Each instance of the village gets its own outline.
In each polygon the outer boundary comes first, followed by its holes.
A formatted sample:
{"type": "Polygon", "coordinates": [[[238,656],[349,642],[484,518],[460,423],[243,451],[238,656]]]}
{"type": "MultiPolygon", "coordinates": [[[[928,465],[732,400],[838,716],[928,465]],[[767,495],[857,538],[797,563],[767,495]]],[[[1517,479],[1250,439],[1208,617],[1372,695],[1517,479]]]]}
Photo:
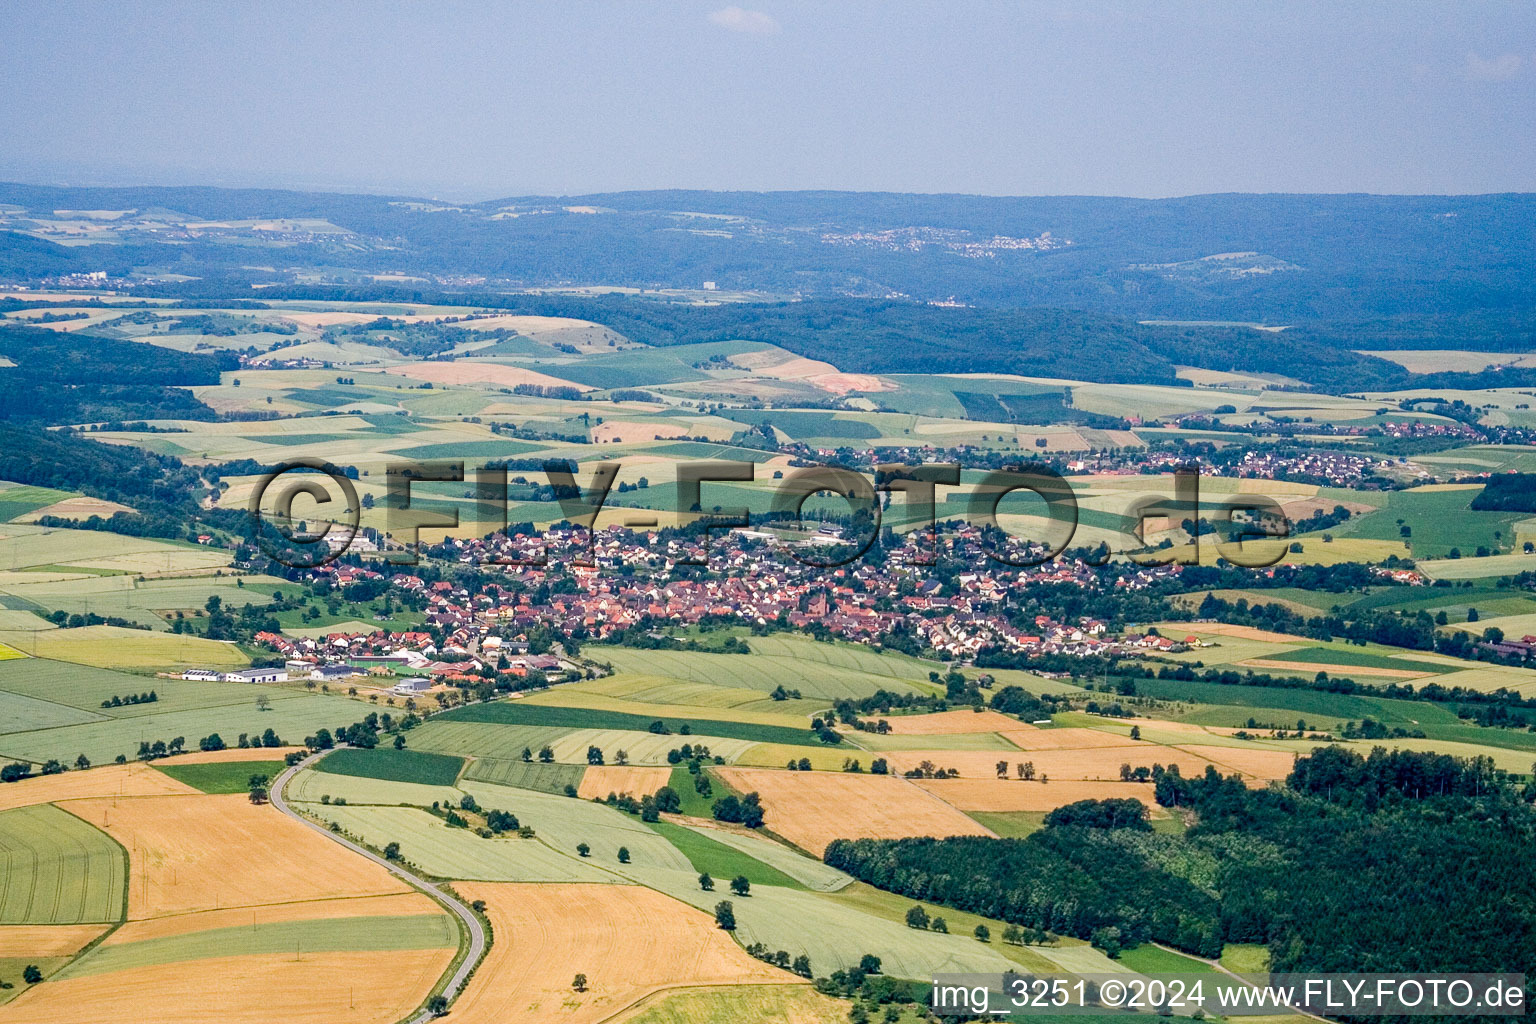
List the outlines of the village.
{"type": "MultiPolygon", "coordinates": [[[[435,560],[479,568],[477,589],[443,579],[431,583],[406,570],[385,573],[361,564],[333,563],[306,571],[305,578],[341,590],[359,582],[388,580],[391,591],[423,607],[423,628],[301,636],[262,630],[254,642],[286,660],[284,666],[219,673],[194,668],[185,677],[250,682],[305,680],[330,683],[360,676],[404,696],[442,685],[483,684],[486,673],[516,681],[582,671],[576,660],[546,650],[530,652],[530,635],[539,632],[584,643],[611,641],[627,631],[693,627],[715,623],[792,629],[878,647],[907,647],[956,663],[970,663],[982,650],[1080,657],[1182,652],[1199,641],[1128,630],[1116,634],[1105,621],[1087,617],[1062,622],[1042,613],[1021,629],[1011,612],[1022,589],[1042,584],[1131,592],[1179,577],[1179,565],[1141,567],[1127,562],[1108,573],[1080,559],[1059,559],[1019,570],[1001,566],[955,573],[935,572],[930,542],[914,534],[879,563],[864,561],[825,570],[785,556],[783,540],[762,531],[734,530],[705,541],[703,536],[674,537],[613,527],[589,536],[580,528],[559,526],[541,534],[499,534],[487,539],[448,539],[430,551],[435,560]],[[707,559],[711,572],[686,572],[707,559]]],[[[965,524],[944,531],[952,554],[983,543],[981,530],[965,524]]]]}

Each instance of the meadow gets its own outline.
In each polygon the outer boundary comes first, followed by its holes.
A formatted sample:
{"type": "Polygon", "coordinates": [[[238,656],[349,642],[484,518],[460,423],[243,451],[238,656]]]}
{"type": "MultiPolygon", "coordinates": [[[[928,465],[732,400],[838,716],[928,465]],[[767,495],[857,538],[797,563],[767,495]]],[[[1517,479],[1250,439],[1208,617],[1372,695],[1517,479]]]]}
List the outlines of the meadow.
{"type": "Polygon", "coordinates": [[[383,748],[368,749],[342,749],[333,752],[318,763],[316,770],[332,774],[357,776],[431,786],[453,786],[464,766],[464,759],[441,754],[383,748]]]}
{"type": "Polygon", "coordinates": [[[263,775],[272,780],[285,769],[285,763],[280,760],[251,760],[198,763],[156,764],[156,768],[172,778],[203,793],[214,794],[248,793],[252,776],[263,775]]]}

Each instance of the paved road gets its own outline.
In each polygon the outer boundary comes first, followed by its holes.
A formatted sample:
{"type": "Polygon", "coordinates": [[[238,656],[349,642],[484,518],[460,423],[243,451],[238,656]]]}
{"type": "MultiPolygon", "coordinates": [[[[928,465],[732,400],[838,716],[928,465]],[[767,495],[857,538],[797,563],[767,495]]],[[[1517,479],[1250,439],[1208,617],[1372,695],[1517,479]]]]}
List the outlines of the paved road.
{"type": "MultiPolygon", "coordinates": [[[[486,948],[486,939],[483,927],[471,909],[451,894],[415,875],[399,864],[381,857],[291,809],[283,798],[283,788],[299,770],[312,765],[330,751],[322,751],[285,770],[269,786],[269,798],[273,807],[363,857],[383,867],[409,884],[430,894],[448,907],[467,927],[471,940],[468,954],[450,979],[443,993],[451,1001],[462,987],[486,948]]],[[[429,1011],[424,1010],[411,1020],[409,1024],[421,1024],[434,1018],[429,1011]]]]}

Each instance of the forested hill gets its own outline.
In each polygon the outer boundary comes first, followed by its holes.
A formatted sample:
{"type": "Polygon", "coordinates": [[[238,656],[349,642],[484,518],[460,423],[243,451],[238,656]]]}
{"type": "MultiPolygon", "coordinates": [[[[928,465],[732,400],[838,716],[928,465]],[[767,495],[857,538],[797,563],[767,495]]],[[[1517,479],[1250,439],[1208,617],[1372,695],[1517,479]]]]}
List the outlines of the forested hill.
{"type": "Polygon", "coordinates": [[[816,192],[763,193],[635,192],[573,197],[521,197],[465,205],[399,197],[202,188],[61,188],[0,183],[0,276],[13,280],[74,270],[153,271],[278,281],[298,269],[322,269],[339,282],[385,271],[443,278],[473,275],[496,287],[594,284],[699,289],[703,283],[787,297],[900,297],[998,307],[1057,307],[1148,319],[1261,321],[1271,323],[1382,320],[1467,316],[1527,322],[1536,298],[1536,196],[1210,195],[1161,200],[1079,197],[1021,198],[816,192]],[[70,219],[70,211],[127,211],[92,227],[93,246],[52,244],[49,224],[70,219]],[[274,271],[253,270],[252,242],[282,249],[274,271]],[[188,237],[188,223],[209,225],[188,237]],[[284,218],[307,223],[272,226],[284,218]]]}

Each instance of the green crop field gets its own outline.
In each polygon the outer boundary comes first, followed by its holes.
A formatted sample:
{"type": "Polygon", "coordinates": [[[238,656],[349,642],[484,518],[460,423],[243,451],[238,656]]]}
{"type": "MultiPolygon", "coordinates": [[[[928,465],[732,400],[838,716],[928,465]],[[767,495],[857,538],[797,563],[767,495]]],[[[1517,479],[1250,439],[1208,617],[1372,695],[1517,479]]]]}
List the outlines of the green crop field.
{"type": "Polygon", "coordinates": [[[424,725],[412,731],[409,743],[413,749],[471,757],[501,760],[519,760],[525,747],[537,754],[544,745],[551,745],[574,730],[547,727],[513,726],[442,720],[440,716],[435,716],[424,725]]]}
{"type": "Polygon", "coordinates": [[[1464,558],[1470,558],[1478,547],[1485,547],[1494,553],[1508,549],[1514,540],[1513,523],[1529,517],[1529,513],[1481,511],[1470,509],[1470,502],[1481,491],[1476,488],[1450,490],[1410,489],[1390,492],[1386,507],[1376,512],[1353,518],[1330,531],[1336,536],[1383,540],[1400,540],[1403,525],[1410,529],[1409,543],[1415,559],[1445,558],[1454,547],[1464,558]]]}
{"type": "Polygon", "coordinates": [[[672,768],[668,784],[679,796],[681,803],[681,813],[688,816],[709,819],[712,815],[713,802],[731,792],[730,787],[710,774],[707,767],[702,767],[701,771],[708,777],[711,785],[711,794],[706,797],[698,792],[694,775],[689,771],[686,765],[677,765],[672,768]]]}
{"type": "Polygon", "coordinates": [[[155,767],[167,775],[204,793],[215,794],[244,793],[248,791],[251,777],[264,774],[270,779],[274,778],[284,770],[285,762],[277,760],[267,761],[238,761],[175,765],[156,763],[155,767]]]}
{"type": "Polygon", "coordinates": [[[681,827],[748,856],[757,861],[776,869],[795,881],[799,887],[826,892],[836,891],[850,884],[853,879],[844,873],[781,843],[755,833],[687,825],[681,827]]]}
{"type": "Polygon", "coordinates": [[[646,716],[591,708],[558,707],[521,701],[499,701],[469,705],[448,711],[436,717],[435,721],[490,723],[504,725],[573,729],[589,729],[649,732],[654,723],[661,722],[666,732],[657,731],[654,735],[679,737],[674,746],[688,741],[687,736],[713,737],[770,743],[801,743],[810,736],[809,730],[729,721],[689,718],[650,718],[646,716]]]}
{"type": "Polygon", "coordinates": [[[0,523],[8,522],[74,496],[71,492],[26,485],[17,485],[0,489],[0,523]]]}
{"type": "Polygon", "coordinates": [[[369,706],[341,697],[242,684],[203,683],[138,676],[47,661],[29,660],[0,662],[0,691],[51,701],[97,715],[93,720],[49,727],[22,720],[17,731],[7,731],[11,723],[0,721],[0,756],[42,762],[52,758],[72,762],[81,752],[100,765],[121,754],[133,760],[141,741],[169,741],[180,735],[192,750],[201,738],[216,732],[232,747],[242,732],[256,737],[269,728],[286,741],[298,742],[318,729],[360,719],[369,706]],[[102,700],[151,690],[160,698],[156,702],[106,709],[99,708],[102,700]],[[270,709],[262,712],[255,702],[265,695],[270,701],[270,709]]]}
{"type": "Polygon", "coordinates": [[[1141,974],[1155,976],[1159,975],[1215,973],[1216,969],[1207,963],[1149,943],[1144,943],[1134,948],[1123,951],[1118,959],[1125,966],[1141,974]]]}
{"type": "Polygon", "coordinates": [[[745,852],[722,843],[693,829],[663,821],[651,823],[651,827],[685,855],[696,872],[711,874],[721,892],[726,891],[728,882],[739,876],[745,877],[754,885],[771,885],[797,889],[805,888],[798,880],[756,859],[745,852]]]}
{"type": "Polygon", "coordinates": [[[1298,663],[1298,665],[1346,665],[1364,669],[1375,668],[1444,674],[1457,671],[1458,666],[1433,662],[1412,660],[1408,657],[1401,658],[1373,651],[1359,650],[1340,645],[1331,645],[1326,647],[1316,646],[1281,652],[1268,656],[1271,660],[1298,663]]]}
{"type": "Polygon", "coordinates": [[[438,787],[319,772],[312,767],[297,773],[286,788],[286,795],[291,801],[314,804],[342,800],[349,804],[428,807],[434,802],[457,804],[465,793],[454,787],[438,787]]]}
{"type": "Polygon", "coordinates": [[[801,691],[804,696],[832,701],[839,698],[867,696],[882,688],[895,693],[932,692],[926,681],[929,666],[914,659],[842,646],[774,637],[751,638],[752,655],[737,655],[610,648],[601,648],[601,659],[612,663],[617,671],[768,693],[780,686],[801,691]]]}
{"type": "Polygon", "coordinates": [[[378,748],[374,749],[341,749],[332,752],[317,763],[316,770],[323,773],[358,776],[433,786],[453,786],[464,766],[462,758],[437,753],[378,748]]]}
{"type": "MultiPolygon", "coordinates": [[[[579,787],[585,768],[579,765],[526,763],[519,759],[476,758],[470,762],[465,775],[466,779],[486,782],[558,795],[563,795],[567,786],[579,787]]],[[[536,756],[539,748],[530,748],[536,756]]]]}
{"type": "Polygon", "coordinates": [[[67,924],[121,920],[125,902],[126,856],[123,848],[101,831],[65,811],[49,804],[0,812],[0,918],[0,924],[67,924]]]}
{"type": "MultiPolygon", "coordinates": [[[[1386,724],[1428,723],[1453,724],[1459,721],[1453,713],[1439,705],[1352,694],[1339,694],[1300,689],[1235,685],[1195,681],[1136,680],[1138,694],[1165,700],[1192,701],[1206,706],[1198,708],[1186,719],[1201,724],[1228,724],[1208,720],[1216,710],[1209,705],[1230,705],[1242,709],[1255,709],[1251,716],[1265,721],[1256,709],[1285,712],[1292,725],[1298,716],[1329,728],[1333,723],[1370,717],[1386,724]]],[[[1231,725],[1240,725],[1250,716],[1243,714],[1231,725]]]]}
{"type": "MultiPolygon", "coordinates": [[[[380,849],[389,842],[399,842],[403,859],[436,877],[470,880],[539,882],[621,881],[576,856],[573,845],[569,853],[554,850],[539,838],[524,839],[514,836],[485,839],[466,829],[450,827],[428,811],[410,807],[357,806],[307,807],[323,821],[339,823],[345,831],[380,849]]],[[[515,807],[487,804],[482,806],[511,810],[521,819],[524,815],[515,807]]]]}
{"type": "Polygon", "coordinates": [[[341,951],[382,952],[452,948],[458,946],[459,936],[453,921],[445,913],[390,916],[367,916],[299,921],[274,922],[209,930],[97,947],[56,976],[56,981],[171,963],[179,963],[216,957],[273,954],[298,955],[341,951]]]}

